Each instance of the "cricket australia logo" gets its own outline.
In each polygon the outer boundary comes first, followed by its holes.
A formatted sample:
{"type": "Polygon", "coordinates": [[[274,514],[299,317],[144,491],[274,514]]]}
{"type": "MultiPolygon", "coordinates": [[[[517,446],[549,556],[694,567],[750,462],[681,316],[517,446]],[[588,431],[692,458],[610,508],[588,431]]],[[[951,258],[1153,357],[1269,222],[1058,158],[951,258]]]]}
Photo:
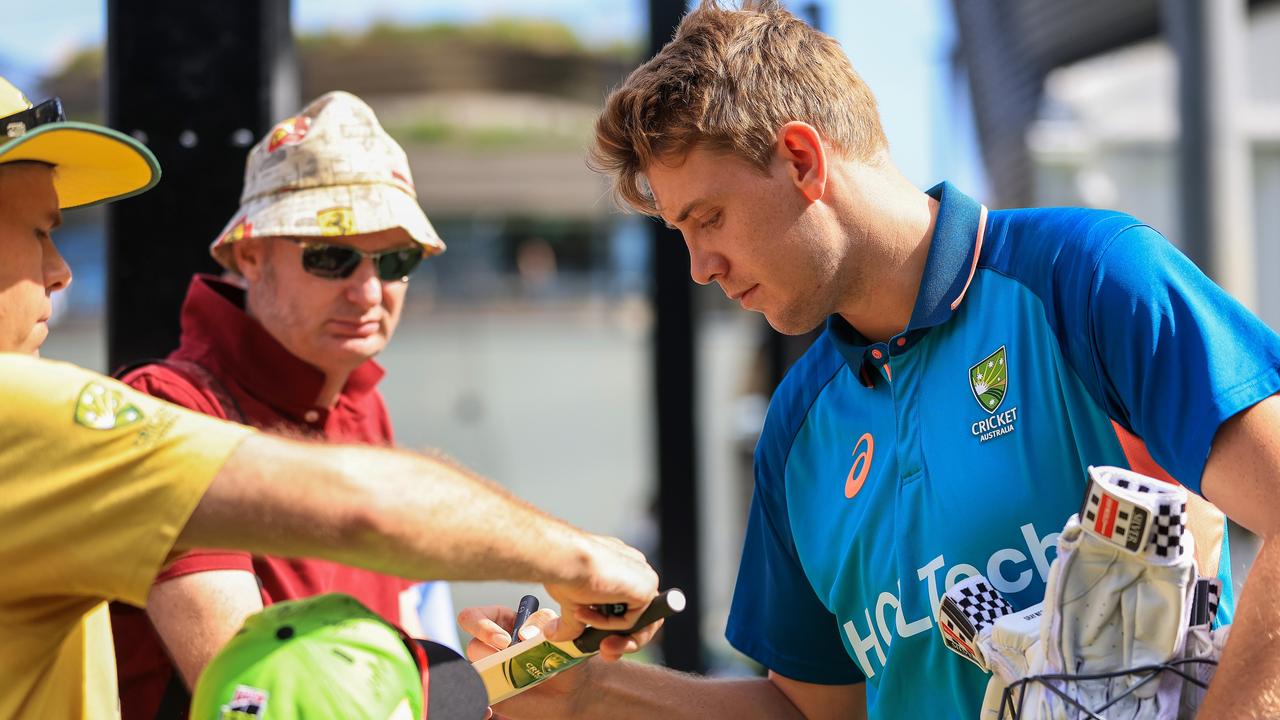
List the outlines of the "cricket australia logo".
{"type": "Polygon", "coordinates": [[[969,381],[972,392],[979,405],[989,413],[994,413],[1001,405],[1005,397],[1007,385],[1006,350],[1005,346],[1001,346],[998,350],[970,368],[969,381]]]}
{"type": "Polygon", "coordinates": [[[974,365],[969,369],[968,380],[971,391],[976,401],[990,416],[973,423],[971,427],[972,434],[983,442],[1014,431],[1017,418],[1017,406],[997,413],[1003,404],[1008,388],[1008,371],[1006,346],[1001,347],[974,365]]]}
{"type": "Polygon", "coordinates": [[[107,387],[96,382],[90,382],[80,392],[74,414],[75,422],[87,428],[98,430],[111,430],[128,426],[143,419],[144,415],[139,408],[127,400],[122,392],[107,387]]]}

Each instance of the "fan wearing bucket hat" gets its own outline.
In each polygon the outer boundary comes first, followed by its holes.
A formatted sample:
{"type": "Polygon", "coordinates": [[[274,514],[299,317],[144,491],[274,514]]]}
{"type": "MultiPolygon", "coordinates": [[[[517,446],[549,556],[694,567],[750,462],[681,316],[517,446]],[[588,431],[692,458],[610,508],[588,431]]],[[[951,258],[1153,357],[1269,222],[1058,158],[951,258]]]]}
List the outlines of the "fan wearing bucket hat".
{"type": "Polygon", "coordinates": [[[596,623],[624,630],[656,592],[658,579],[639,553],[614,540],[591,535],[550,517],[448,460],[359,445],[326,445],[282,438],[175,406],[91,371],[34,357],[48,331],[49,297],[70,283],[71,273],[51,239],[63,209],[128,196],[154,184],[160,171],[145,147],[106,128],[65,122],[56,102],[34,104],[0,78],[0,322],[0,569],[0,718],[118,718],[118,697],[108,600],[144,606],[156,576],[171,558],[191,548],[216,547],[293,557],[321,557],[407,578],[509,579],[542,582],[567,613],[582,615],[592,604],[626,602],[636,609],[626,619],[602,618],[596,623]]]}
{"type": "Polygon", "coordinates": [[[276,604],[248,618],[243,627],[207,667],[197,683],[190,711],[191,720],[482,720],[487,710],[487,692],[478,674],[455,650],[439,644],[412,639],[402,630],[389,623],[348,595],[329,594],[276,604]]]}
{"type": "MultiPolygon", "coordinates": [[[[194,410],[262,428],[331,441],[393,445],[392,425],[377,385],[384,372],[372,358],[390,342],[403,309],[409,276],[422,258],[445,249],[417,201],[405,152],[381,127],[371,108],[352,94],[331,91],[270,130],[248,153],[241,205],[210,248],[213,255],[238,281],[198,274],[192,281],[181,314],[181,344],[168,358],[123,372],[124,381],[137,389],[194,410]]],[[[112,605],[123,715],[128,720],[175,716],[202,667],[250,614],[271,603],[330,592],[350,593],[385,618],[434,639],[459,643],[448,586],[437,582],[424,589],[407,580],[316,559],[282,558],[202,549],[179,558],[159,575],[146,611],[120,603],[112,605]]]]}

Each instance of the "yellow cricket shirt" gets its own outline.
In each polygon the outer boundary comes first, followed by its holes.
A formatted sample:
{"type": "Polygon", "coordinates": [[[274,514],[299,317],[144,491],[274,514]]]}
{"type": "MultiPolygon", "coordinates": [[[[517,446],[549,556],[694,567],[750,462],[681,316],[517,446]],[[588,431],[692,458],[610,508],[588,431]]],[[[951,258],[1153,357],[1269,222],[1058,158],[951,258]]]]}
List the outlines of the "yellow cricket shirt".
{"type": "Polygon", "coordinates": [[[241,440],[254,431],[178,408],[74,365],[0,353],[0,718],[118,718],[117,682],[106,601],[112,598],[143,606],[152,582],[211,480],[241,440]]]}

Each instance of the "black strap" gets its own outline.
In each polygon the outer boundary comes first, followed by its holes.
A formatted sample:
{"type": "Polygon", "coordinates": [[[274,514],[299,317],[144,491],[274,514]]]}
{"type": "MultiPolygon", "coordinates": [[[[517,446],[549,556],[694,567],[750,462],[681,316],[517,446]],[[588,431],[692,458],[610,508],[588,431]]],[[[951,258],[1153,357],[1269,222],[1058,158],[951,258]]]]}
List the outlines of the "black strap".
{"type": "Polygon", "coordinates": [[[173,667],[172,672],[160,705],[155,716],[155,720],[188,720],[191,696],[181,678],[180,673],[177,668],[173,667]]]}

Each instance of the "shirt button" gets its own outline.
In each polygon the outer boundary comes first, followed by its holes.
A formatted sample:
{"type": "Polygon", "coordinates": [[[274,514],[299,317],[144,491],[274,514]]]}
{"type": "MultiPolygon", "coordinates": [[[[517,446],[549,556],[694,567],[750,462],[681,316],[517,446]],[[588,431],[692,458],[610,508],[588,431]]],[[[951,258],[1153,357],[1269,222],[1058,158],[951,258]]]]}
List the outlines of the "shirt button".
{"type": "Polygon", "coordinates": [[[883,353],[878,349],[874,349],[872,352],[872,356],[877,360],[881,359],[883,357],[883,353]]]}
{"type": "Polygon", "coordinates": [[[906,343],[906,339],[901,337],[897,339],[896,343],[898,347],[903,347],[906,343]]]}
{"type": "Polygon", "coordinates": [[[304,420],[309,423],[314,423],[319,419],[320,415],[319,411],[313,410],[308,410],[304,415],[304,420]]]}

